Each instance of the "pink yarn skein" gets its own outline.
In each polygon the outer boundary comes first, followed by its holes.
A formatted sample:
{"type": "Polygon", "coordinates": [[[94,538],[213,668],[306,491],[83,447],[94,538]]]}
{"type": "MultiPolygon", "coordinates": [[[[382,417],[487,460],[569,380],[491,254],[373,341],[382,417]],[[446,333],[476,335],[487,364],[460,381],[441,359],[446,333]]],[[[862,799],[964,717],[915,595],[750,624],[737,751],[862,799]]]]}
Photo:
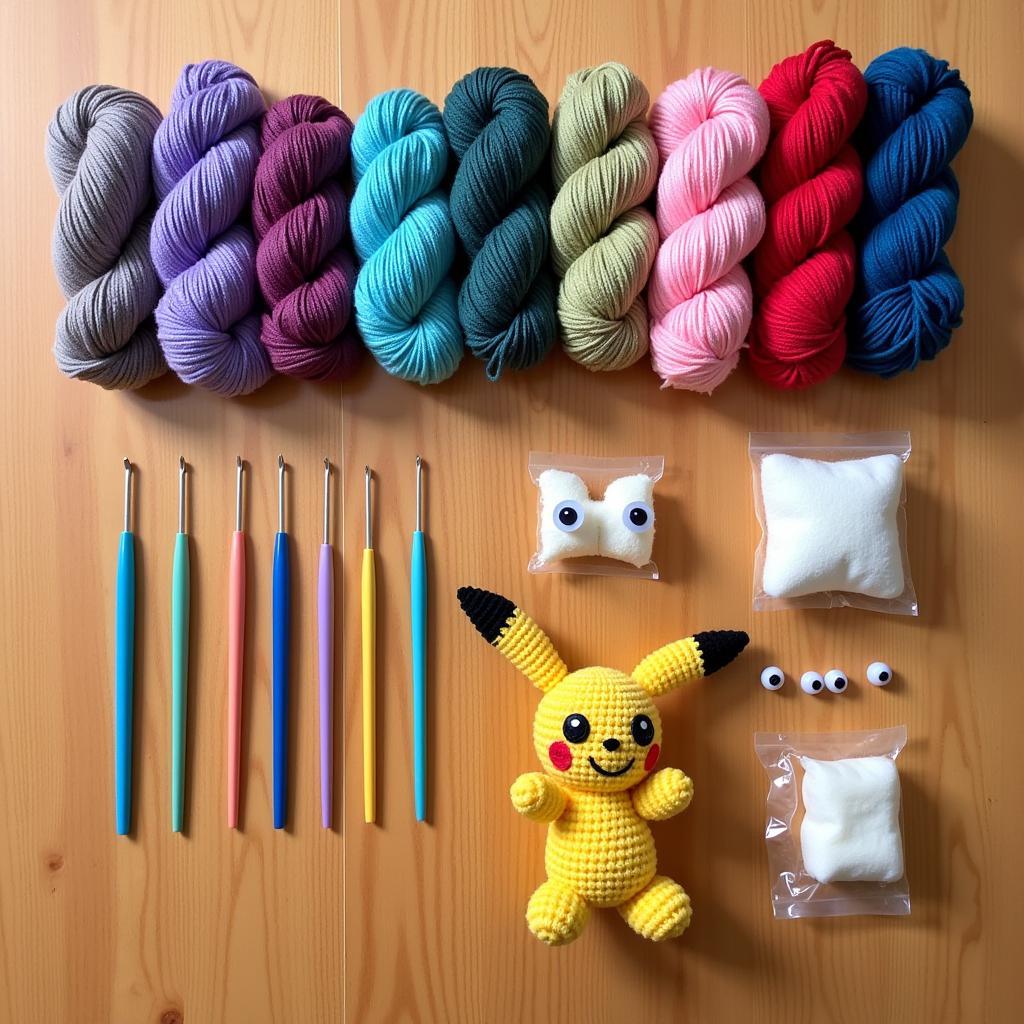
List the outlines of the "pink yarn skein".
{"type": "Polygon", "coordinates": [[[657,221],[662,241],[650,279],[648,299],[652,319],[650,339],[653,366],[665,385],[710,394],[736,367],[752,317],[752,288],[740,262],[756,247],[765,229],[765,201],[747,174],[763,155],[769,137],[769,113],[763,97],[741,75],[705,67],[668,86],[652,107],[649,121],[663,164],[657,192],[657,221]]]}

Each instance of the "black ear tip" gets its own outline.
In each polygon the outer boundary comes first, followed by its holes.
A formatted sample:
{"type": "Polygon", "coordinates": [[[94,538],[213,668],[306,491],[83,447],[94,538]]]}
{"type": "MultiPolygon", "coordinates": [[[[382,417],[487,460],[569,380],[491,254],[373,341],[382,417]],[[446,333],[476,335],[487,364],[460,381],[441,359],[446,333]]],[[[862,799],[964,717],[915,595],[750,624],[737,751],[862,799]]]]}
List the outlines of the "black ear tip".
{"type": "Polygon", "coordinates": [[[694,635],[694,639],[700,649],[704,668],[704,674],[709,675],[733,661],[748,646],[749,638],[747,632],[732,630],[718,630],[698,633],[694,635]]]}
{"type": "Polygon", "coordinates": [[[505,597],[479,588],[465,586],[458,589],[457,595],[461,608],[482,636],[491,644],[496,642],[501,632],[515,612],[515,605],[505,597]]]}

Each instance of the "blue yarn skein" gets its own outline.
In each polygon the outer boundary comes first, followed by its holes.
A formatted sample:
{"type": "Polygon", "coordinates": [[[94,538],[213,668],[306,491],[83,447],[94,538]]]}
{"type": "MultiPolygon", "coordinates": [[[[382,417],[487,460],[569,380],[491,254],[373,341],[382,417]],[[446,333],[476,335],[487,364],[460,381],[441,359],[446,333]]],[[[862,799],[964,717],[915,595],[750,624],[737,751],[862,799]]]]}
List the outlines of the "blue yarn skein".
{"type": "Polygon", "coordinates": [[[931,360],[950,343],[952,331],[961,324],[965,290],[943,250],[954,229],[960,190],[949,163],[964,144],[974,119],[969,91],[956,70],[920,49],[897,48],[874,59],[863,74],[868,87],[868,105],[860,128],[859,147],[864,164],[864,197],[857,224],[859,237],[858,286],[851,309],[847,363],[857,369],[888,378],[915,368],[920,360],[931,360]]]}
{"type": "Polygon", "coordinates": [[[541,361],[554,345],[557,334],[556,304],[557,288],[548,262],[550,200],[537,179],[546,162],[550,141],[547,101],[529,77],[511,68],[481,67],[456,82],[445,102],[444,119],[450,142],[459,163],[451,188],[451,210],[457,233],[471,261],[459,294],[459,313],[470,351],[485,362],[487,378],[496,382],[506,367],[522,370],[541,361]]]}
{"type": "Polygon", "coordinates": [[[356,124],[350,145],[356,186],[350,208],[350,221],[355,250],[361,263],[354,291],[356,321],[367,348],[387,372],[404,380],[427,384],[442,382],[454,373],[463,354],[463,338],[457,312],[457,291],[450,274],[457,246],[447,197],[440,187],[447,171],[448,146],[441,114],[434,104],[411,89],[397,89],[374,96],[356,124]]]}

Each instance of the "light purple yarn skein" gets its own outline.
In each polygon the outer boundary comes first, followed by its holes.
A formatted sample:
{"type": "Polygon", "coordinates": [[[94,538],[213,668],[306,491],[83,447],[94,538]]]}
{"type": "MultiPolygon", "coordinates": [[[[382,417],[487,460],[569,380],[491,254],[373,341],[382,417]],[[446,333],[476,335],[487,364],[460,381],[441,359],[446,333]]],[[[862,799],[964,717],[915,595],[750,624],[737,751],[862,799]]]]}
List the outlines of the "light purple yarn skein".
{"type": "Polygon", "coordinates": [[[184,66],[172,96],[170,111],[157,130],[153,147],[153,180],[159,204],[151,232],[151,256],[166,290],[156,309],[158,336],[168,364],[185,383],[200,385],[227,396],[246,394],[263,385],[273,372],[260,338],[259,294],[256,282],[256,246],[247,218],[259,154],[259,122],[266,105],[252,76],[229,62],[213,60],[184,66]]]}

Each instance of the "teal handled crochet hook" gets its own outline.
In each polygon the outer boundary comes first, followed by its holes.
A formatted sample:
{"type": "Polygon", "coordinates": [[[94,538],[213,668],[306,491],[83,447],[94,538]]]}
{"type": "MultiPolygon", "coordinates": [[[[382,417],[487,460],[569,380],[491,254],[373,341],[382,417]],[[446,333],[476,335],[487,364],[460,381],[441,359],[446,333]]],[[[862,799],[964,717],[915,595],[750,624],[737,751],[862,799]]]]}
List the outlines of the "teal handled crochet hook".
{"type": "Polygon", "coordinates": [[[188,679],[190,580],[189,542],[186,530],[186,461],[180,455],[178,479],[178,530],[174,543],[172,578],[171,629],[172,688],[171,755],[171,812],[172,832],[182,832],[183,823],[186,733],[186,714],[188,679]]]}
{"type": "Polygon", "coordinates": [[[426,821],[426,790],[427,762],[426,739],[427,631],[427,578],[426,549],[422,515],[423,503],[422,479],[423,463],[421,456],[416,456],[416,500],[415,529],[412,536],[410,582],[412,673],[413,695],[414,782],[416,821],[426,821]]]}
{"type": "Polygon", "coordinates": [[[285,526],[285,461],[282,454],[278,457],[278,530],[275,540],[273,563],[272,603],[273,625],[273,807],[274,829],[285,828],[287,813],[287,740],[289,705],[289,671],[291,620],[290,611],[290,568],[288,535],[285,526]]]}
{"type": "Polygon", "coordinates": [[[116,583],[115,632],[114,728],[115,734],[115,761],[114,766],[116,831],[118,835],[128,835],[131,825],[133,694],[134,690],[135,574],[134,537],[132,530],[131,504],[133,465],[126,456],[123,461],[124,469],[124,513],[123,530],[120,536],[116,583]]]}

